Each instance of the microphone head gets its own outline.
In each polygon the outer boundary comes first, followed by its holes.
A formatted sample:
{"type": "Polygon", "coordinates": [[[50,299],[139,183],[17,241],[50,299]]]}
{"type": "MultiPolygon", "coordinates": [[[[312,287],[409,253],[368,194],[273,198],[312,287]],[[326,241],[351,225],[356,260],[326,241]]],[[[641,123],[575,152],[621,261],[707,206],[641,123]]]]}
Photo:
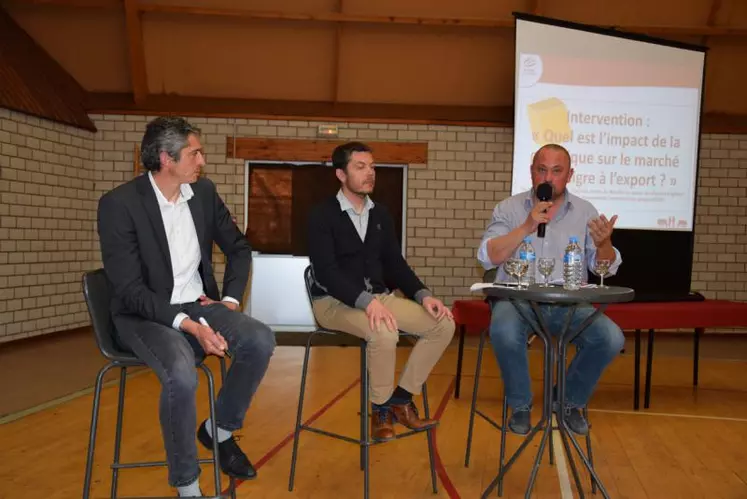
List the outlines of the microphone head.
{"type": "Polygon", "coordinates": [[[540,201],[551,201],[553,194],[553,188],[552,183],[546,182],[538,185],[536,189],[536,193],[537,197],[540,201]]]}

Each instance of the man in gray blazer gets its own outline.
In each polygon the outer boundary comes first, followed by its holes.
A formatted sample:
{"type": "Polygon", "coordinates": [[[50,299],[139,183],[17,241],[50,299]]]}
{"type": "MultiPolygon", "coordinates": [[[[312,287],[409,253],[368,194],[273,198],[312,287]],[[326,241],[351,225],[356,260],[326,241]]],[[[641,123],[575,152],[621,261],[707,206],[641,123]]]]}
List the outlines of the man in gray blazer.
{"type": "Polygon", "coordinates": [[[197,381],[195,362],[207,355],[232,355],[232,362],[216,404],[217,436],[211,434],[211,426],[207,420],[198,429],[197,440],[211,450],[213,438],[217,438],[221,468],[229,476],[245,480],[255,478],[256,471],[233,437],[232,432],[240,429],[251,400],[267,369],[275,344],[274,335],[267,326],[241,313],[238,307],[247,283],[251,259],[251,246],[238,229],[211,181],[198,175],[205,162],[199,130],[181,118],[161,117],[149,122],[142,141],[141,160],[148,172],[110,191],[99,200],[98,229],[104,268],[113,289],[112,317],[120,344],[130,350],[154,370],[161,383],[160,418],[169,470],[169,483],[177,489],[180,497],[201,497],[198,477],[200,473],[194,431],[197,426],[195,400],[197,381]],[[228,257],[222,293],[218,289],[212,264],[213,241],[228,257]]]}

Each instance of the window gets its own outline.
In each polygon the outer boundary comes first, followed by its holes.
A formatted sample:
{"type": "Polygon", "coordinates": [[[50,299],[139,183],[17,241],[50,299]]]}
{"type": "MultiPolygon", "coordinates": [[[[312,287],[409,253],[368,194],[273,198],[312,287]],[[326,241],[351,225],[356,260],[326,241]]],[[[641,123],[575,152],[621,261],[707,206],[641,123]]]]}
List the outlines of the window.
{"type": "MultiPolygon", "coordinates": [[[[311,207],[328,197],[336,194],[340,187],[334,168],[321,164],[254,162],[250,161],[246,164],[248,169],[245,208],[247,212],[247,236],[254,250],[272,254],[289,254],[297,256],[307,256],[307,217],[311,207]]],[[[377,165],[375,190],[371,199],[386,206],[392,215],[399,240],[402,245],[404,220],[403,216],[406,212],[405,195],[406,166],[398,165],[377,165]]]]}

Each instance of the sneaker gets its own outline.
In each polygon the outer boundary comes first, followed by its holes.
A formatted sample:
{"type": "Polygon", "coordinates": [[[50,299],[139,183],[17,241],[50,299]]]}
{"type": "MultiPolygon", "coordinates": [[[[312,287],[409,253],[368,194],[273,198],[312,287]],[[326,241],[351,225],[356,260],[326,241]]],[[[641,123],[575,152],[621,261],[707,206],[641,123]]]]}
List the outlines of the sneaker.
{"type": "Polygon", "coordinates": [[[519,435],[526,435],[530,432],[531,426],[531,408],[523,408],[518,410],[513,410],[510,418],[508,422],[508,429],[512,432],[519,435]]]}
{"type": "Polygon", "coordinates": [[[575,433],[582,436],[588,435],[589,429],[588,423],[584,417],[581,409],[578,408],[566,407],[564,413],[565,421],[570,429],[575,433]]]}

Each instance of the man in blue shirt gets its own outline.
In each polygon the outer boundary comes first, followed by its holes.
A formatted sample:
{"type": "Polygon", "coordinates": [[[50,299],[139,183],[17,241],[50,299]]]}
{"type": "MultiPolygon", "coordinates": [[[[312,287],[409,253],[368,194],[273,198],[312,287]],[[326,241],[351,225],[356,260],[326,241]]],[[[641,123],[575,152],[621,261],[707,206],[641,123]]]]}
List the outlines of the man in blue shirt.
{"type": "MultiPolygon", "coordinates": [[[[608,220],[588,202],[568,192],[566,186],[573,176],[568,150],[557,144],[546,144],[536,152],[531,166],[532,190],[507,198],[495,207],[491,222],[484,233],[478,252],[478,259],[486,270],[498,267],[498,280],[505,281],[510,280],[502,267],[503,262],[512,257],[524,238],[535,233],[540,223],[546,223],[545,239],[534,239],[537,257],[555,258],[556,264],[550,280],[562,280],[562,258],[570,237],[575,235],[584,249],[588,268],[593,271],[597,260],[605,259],[611,261],[608,274],[614,275],[622,261],[619,251],[611,245],[611,236],[617,215],[608,220]],[[538,185],[545,182],[552,184],[553,194],[551,201],[543,202],[538,200],[535,193],[538,185]]],[[[498,300],[493,303],[491,314],[490,339],[501,370],[508,404],[513,411],[507,426],[515,433],[526,435],[531,429],[532,396],[526,345],[531,328],[508,300],[498,300]]],[[[588,426],[580,409],[586,406],[603,371],[623,347],[624,337],[619,327],[605,315],[601,315],[574,340],[577,351],[567,371],[566,397],[564,410],[568,424],[576,434],[588,434],[588,426]]],[[[548,328],[553,332],[560,331],[566,323],[568,307],[556,305],[541,305],[541,309],[548,328]]],[[[571,327],[576,328],[595,310],[590,305],[585,307],[579,306],[573,316],[571,327]]],[[[527,316],[533,316],[528,304],[521,303],[527,316]]]]}

